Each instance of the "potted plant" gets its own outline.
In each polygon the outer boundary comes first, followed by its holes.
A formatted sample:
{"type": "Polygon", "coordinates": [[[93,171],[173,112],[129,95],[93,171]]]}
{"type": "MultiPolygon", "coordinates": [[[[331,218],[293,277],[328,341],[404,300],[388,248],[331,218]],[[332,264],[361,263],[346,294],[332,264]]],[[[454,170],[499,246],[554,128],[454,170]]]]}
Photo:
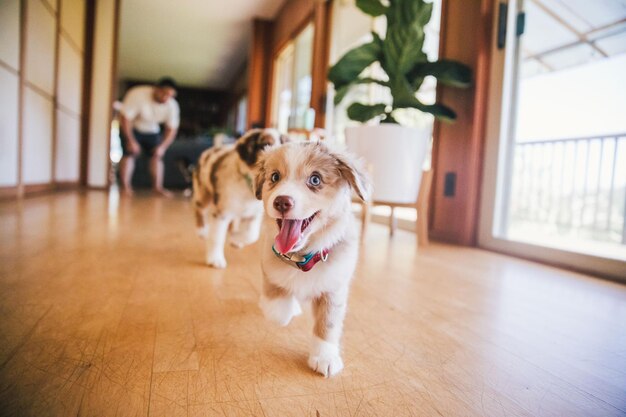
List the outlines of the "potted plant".
{"type": "Polygon", "coordinates": [[[440,84],[457,87],[468,87],[471,82],[471,70],[461,63],[449,60],[429,61],[423,49],[425,37],[425,28],[431,17],[433,5],[422,0],[388,0],[384,3],[380,0],[356,0],[356,7],[373,17],[386,16],[387,27],[384,39],[372,32],[372,41],[348,51],[328,72],[328,78],[334,85],[336,91],[334,101],[336,105],[342,101],[350,89],[359,84],[377,84],[389,89],[392,102],[367,104],[356,102],[347,107],[347,114],[350,119],[364,123],[369,121],[381,123],[346,128],[346,137],[348,148],[368,161],[373,171],[374,187],[374,200],[396,203],[415,203],[418,194],[422,169],[432,134],[432,122],[421,128],[401,126],[394,117],[399,109],[412,109],[431,114],[437,119],[450,122],[456,119],[455,111],[439,103],[425,104],[418,99],[416,95],[427,76],[434,76],[440,84]],[[387,77],[374,78],[361,75],[376,62],[387,77]]]}

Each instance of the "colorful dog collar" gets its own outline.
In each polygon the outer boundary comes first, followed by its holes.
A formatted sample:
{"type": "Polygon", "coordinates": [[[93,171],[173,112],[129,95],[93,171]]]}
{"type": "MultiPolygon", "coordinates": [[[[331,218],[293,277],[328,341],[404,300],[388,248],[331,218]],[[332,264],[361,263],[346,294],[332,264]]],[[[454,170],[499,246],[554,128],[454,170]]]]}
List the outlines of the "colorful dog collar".
{"type": "Polygon", "coordinates": [[[304,272],[310,271],[319,261],[325,262],[327,261],[330,250],[325,248],[320,251],[314,252],[309,253],[302,256],[298,256],[297,254],[293,253],[289,255],[287,254],[282,254],[277,251],[273,245],[272,250],[277,257],[283,261],[294,267],[299,269],[304,272]]]}

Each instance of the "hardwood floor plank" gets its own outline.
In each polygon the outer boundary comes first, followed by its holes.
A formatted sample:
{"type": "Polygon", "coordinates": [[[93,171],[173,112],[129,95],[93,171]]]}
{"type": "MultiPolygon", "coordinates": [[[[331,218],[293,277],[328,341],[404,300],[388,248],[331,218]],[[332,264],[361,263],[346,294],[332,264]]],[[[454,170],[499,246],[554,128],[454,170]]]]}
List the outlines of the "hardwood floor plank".
{"type": "Polygon", "coordinates": [[[479,250],[438,244],[416,249],[414,236],[400,231],[390,240],[384,228],[373,225],[362,249],[362,259],[351,292],[342,348],[346,369],[336,378],[323,379],[307,368],[306,359],[313,322],[308,308],[285,329],[264,320],[257,305],[261,281],[258,246],[225,249],[229,267],[218,271],[202,265],[203,243],[194,234],[190,203],[182,199],[159,199],[139,194],[135,199],[119,199],[101,192],[53,194],[15,203],[0,202],[0,364],[0,416],[328,416],[626,416],[626,286],[479,250]]]}

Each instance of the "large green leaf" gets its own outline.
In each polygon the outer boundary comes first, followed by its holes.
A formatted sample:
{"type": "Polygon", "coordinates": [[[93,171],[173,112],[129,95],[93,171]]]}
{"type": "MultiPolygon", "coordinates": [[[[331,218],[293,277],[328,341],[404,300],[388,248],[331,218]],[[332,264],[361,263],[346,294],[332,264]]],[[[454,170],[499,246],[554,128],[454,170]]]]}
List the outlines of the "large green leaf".
{"type": "Polygon", "coordinates": [[[415,96],[415,88],[414,90],[405,77],[395,77],[392,84],[390,84],[391,93],[393,100],[393,108],[413,107],[417,100],[415,96]]]}
{"type": "Polygon", "coordinates": [[[434,76],[440,84],[463,88],[470,86],[472,81],[472,72],[469,67],[459,62],[450,60],[441,60],[434,62],[425,62],[416,64],[406,76],[413,85],[414,79],[422,79],[429,75],[434,76]]]}
{"type": "Polygon", "coordinates": [[[382,51],[380,38],[376,36],[373,41],[355,48],[346,53],[335,65],[331,67],[328,73],[328,80],[332,82],[337,89],[344,85],[352,83],[359,75],[362,71],[376,61],[380,60],[382,51]]]}
{"type": "Polygon", "coordinates": [[[348,84],[343,85],[336,90],[334,98],[334,104],[337,105],[344,99],[346,95],[352,87],[358,84],[362,84],[375,83],[384,86],[389,87],[386,81],[365,77],[367,78],[359,78],[353,82],[348,84]]]}
{"type": "Polygon", "coordinates": [[[456,120],[456,114],[453,110],[446,106],[439,104],[426,105],[415,99],[411,106],[402,106],[407,107],[415,108],[423,112],[431,114],[436,117],[436,118],[445,122],[451,122],[456,120]]]}
{"type": "Polygon", "coordinates": [[[371,105],[367,105],[360,103],[354,103],[348,107],[347,111],[348,117],[352,120],[360,122],[365,122],[373,118],[381,115],[385,113],[386,105],[382,103],[371,105]]]}
{"type": "Polygon", "coordinates": [[[379,0],[356,0],[356,6],[365,13],[372,16],[376,17],[386,13],[387,9],[379,0]]]}
{"type": "Polygon", "coordinates": [[[432,14],[433,4],[420,0],[391,0],[390,5],[386,14],[388,22],[388,27],[397,26],[410,26],[414,25],[423,28],[430,20],[432,14]]]}
{"type": "Polygon", "coordinates": [[[425,37],[423,29],[412,26],[406,27],[390,27],[387,32],[387,35],[383,43],[383,49],[385,65],[384,67],[390,77],[402,76],[411,70],[415,63],[419,61],[423,56],[422,49],[425,37]]]}

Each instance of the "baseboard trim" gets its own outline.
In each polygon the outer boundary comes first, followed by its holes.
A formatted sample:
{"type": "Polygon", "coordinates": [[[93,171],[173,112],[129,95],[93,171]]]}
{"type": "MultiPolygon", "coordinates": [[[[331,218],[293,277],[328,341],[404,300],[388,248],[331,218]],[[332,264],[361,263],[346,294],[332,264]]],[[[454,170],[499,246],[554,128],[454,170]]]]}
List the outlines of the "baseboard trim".
{"type": "Polygon", "coordinates": [[[61,182],[56,182],[56,189],[59,190],[67,190],[76,189],[80,188],[80,183],[77,181],[59,181],[61,182]]]}
{"type": "Polygon", "coordinates": [[[13,199],[17,198],[18,192],[18,187],[16,186],[3,186],[1,187],[0,188],[0,200],[4,200],[13,199]]]}
{"type": "Polygon", "coordinates": [[[47,192],[53,191],[56,188],[54,183],[42,183],[38,184],[25,184],[24,187],[24,193],[25,195],[42,193],[47,192]]]}
{"type": "MultiPolygon", "coordinates": [[[[59,191],[78,190],[82,188],[78,181],[60,181],[62,182],[51,183],[29,184],[25,184],[23,187],[23,197],[27,197],[59,191]]],[[[0,201],[15,200],[19,198],[19,186],[0,186],[0,201]]]]}

